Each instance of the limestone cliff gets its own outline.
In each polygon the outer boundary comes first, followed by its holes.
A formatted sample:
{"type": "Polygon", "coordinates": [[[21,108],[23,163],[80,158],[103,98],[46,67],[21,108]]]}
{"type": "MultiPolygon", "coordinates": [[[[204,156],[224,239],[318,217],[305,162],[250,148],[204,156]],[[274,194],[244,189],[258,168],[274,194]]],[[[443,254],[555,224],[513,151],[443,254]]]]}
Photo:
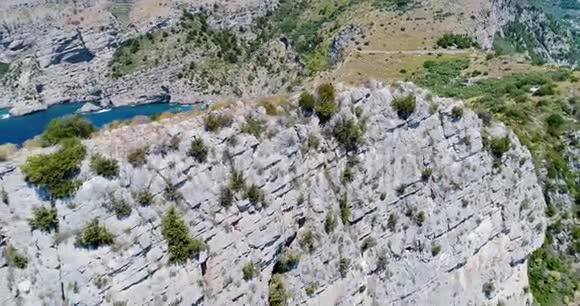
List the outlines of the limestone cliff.
{"type": "Polygon", "coordinates": [[[86,160],[78,179],[83,183],[73,199],[55,202],[61,224],[57,236],[30,230],[27,220],[35,207],[51,205],[25,182],[20,167],[26,157],[39,151],[21,152],[14,160],[0,164],[0,184],[9,195],[9,204],[0,206],[0,250],[11,244],[28,256],[29,262],[24,271],[6,266],[0,258],[0,304],[38,305],[42,304],[109,305],[120,301],[132,305],[154,305],[176,303],[187,305],[264,305],[268,303],[268,283],[284,248],[301,254],[298,264],[282,275],[289,305],[472,305],[491,304],[524,305],[528,299],[526,258],[543,243],[545,204],[530,155],[513,134],[499,123],[485,127],[476,114],[466,109],[462,117],[452,116],[452,107],[462,105],[459,101],[436,98],[410,84],[388,87],[371,82],[367,87],[343,89],[339,96],[340,113],[323,127],[315,117],[305,117],[294,110],[280,116],[267,116],[262,108],[237,104],[220,111],[233,115],[235,124],[216,133],[204,131],[202,116],[173,117],[164,121],[118,128],[84,142],[91,155],[99,152],[122,162],[119,178],[109,180],[91,173],[86,160]],[[172,205],[181,212],[192,236],[204,240],[209,250],[181,265],[169,265],[167,245],[160,232],[160,219],[172,205]],[[255,184],[264,192],[265,202],[254,204],[237,194],[233,206],[226,209],[220,205],[221,188],[227,184],[233,169],[243,172],[247,185],[255,184]],[[74,234],[95,216],[114,233],[115,245],[89,250],[74,247],[74,234]],[[331,128],[344,117],[365,125],[364,144],[348,155],[332,137],[331,128]],[[417,97],[416,111],[406,120],[399,119],[392,107],[393,98],[411,94],[417,97]],[[129,218],[119,219],[104,206],[104,199],[111,196],[128,202],[134,208],[129,218]],[[499,160],[486,149],[483,139],[506,136],[511,140],[510,148],[499,160]],[[259,138],[241,132],[241,125],[249,115],[266,120],[267,131],[259,138]],[[208,160],[202,164],[187,156],[188,146],[198,136],[209,146],[208,160]],[[136,169],[126,161],[127,151],[149,145],[146,165],[136,169]],[[153,205],[139,207],[131,195],[145,188],[155,195],[153,205]],[[253,261],[260,275],[248,281],[243,279],[242,266],[253,261]],[[177,148],[169,149],[167,145],[174,135],[182,139],[177,148]],[[324,229],[329,215],[335,215],[336,228],[324,229]],[[307,144],[314,136],[320,141],[318,146],[307,144]],[[348,166],[351,172],[348,180],[343,173],[348,166]],[[171,190],[177,197],[167,197],[167,190],[171,190]]]}

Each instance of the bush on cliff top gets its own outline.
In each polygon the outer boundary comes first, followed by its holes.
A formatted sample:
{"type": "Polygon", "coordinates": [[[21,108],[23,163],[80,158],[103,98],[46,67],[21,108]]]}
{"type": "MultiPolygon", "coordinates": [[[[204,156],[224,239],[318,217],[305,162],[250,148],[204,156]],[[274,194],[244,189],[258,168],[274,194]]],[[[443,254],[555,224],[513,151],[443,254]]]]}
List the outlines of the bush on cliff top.
{"type": "Polygon", "coordinates": [[[73,178],[79,170],[79,165],[84,158],[86,153],[85,148],[78,139],[70,138],[62,140],[60,150],[51,154],[44,154],[32,156],[28,158],[22,169],[27,181],[37,186],[45,189],[52,198],[65,198],[71,195],[76,189],[78,185],[73,178]]]}
{"type": "Polygon", "coordinates": [[[67,138],[72,138],[76,137],[85,139],[89,137],[95,130],[94,126],[88,121],[77,115],[73,116],[69,116],[61,118],[56,118],[50,121],[46,130],[41,134],[42,145],[47,146],[54,145],[67,138]]]}

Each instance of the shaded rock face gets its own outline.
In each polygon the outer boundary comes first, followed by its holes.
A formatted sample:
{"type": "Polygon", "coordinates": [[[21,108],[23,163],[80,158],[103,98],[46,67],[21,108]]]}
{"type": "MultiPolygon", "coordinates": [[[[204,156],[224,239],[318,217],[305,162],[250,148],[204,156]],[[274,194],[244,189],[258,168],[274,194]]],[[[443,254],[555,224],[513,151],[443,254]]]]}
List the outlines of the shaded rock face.
{"type": "Polygon", "coordinates": [[[362,31],[360,27],[353,25],[349,25],[340,30],[338,34],[334,38],[330,47],[330,52],[329,56],[332,64],[336,64],[340,62],[343,58],[347,50],[353,43],[358,37],[362,35],[362,31]]]}
{"type": "Polygon", "coordinates": [[[465,305],[496,304],[523,305],[528,299],[526,261],[531,252],[542,244],[545,224],[542,214],[545,205],[529,152],[501,124],[485,128],[474,113],[466,110],[462,118],[453,119],[450,110],[460,102],[435,98],[407,83],[395,89],[372,83],[368,87],[344,90],[339,96],[340,113],[323,128],[316,119],[294,115],[274,118],[252,113],[267,120],[268,131],[260,139],[239,132],[247,111],[241,105],[226,111],[234,115],[234,125],[215,134],[204,131],[201,117],[179,117],[160,122],[122,127],[85,142],[88,151],[120,160],[120,178],[109,180],[93,175],[86,160],[78,177],[83,184],[71,201],[54,203],[59,210],[60,232],[57,236],[30,230],[26,221],[35,206],[47,205],[25,181],[18,166],[25,160],[23,155],[10,162],[0,164],[0,185],[9,193],[10,205],[0,205],[2,249],[9,243],[29,256],[29,265],[24,271],[0,265],[0,294],[2,304],[38,305],[44,303],[90,305],[125,301],[130,305],[180,303],[187,305],[267,305],[269,279],[284,247],[301,255],[298,264],[283,275],[289,305],[465,305]],[[204,240],[209,250],[181,266],[168,265],[167,246],[160,232],[160,220],[170,206],[178,207],[193,237],[204,240]],[[75,248],[73,235],[95,216],[115,235],[115,246],[89,250],[75,248]],[[246,185],[256,184],[264,193],[266,205],[250,203],[241,193],[235,195],[231,208],[221,207],[219,197],[230,178],[232,168],[243,172],[246,185]],[[365,122],[365,141],[356,152],[346,154],[331,136],[331,127],[342,118],[352,118],[356,122],[365,122]],[[482,136],[509,137],[512,146],[497,163],[482,145],[482,136]],[[404,122],[391,107],[394,96],[417,95],[417,110],[404,122]],[[119,220],[103,206],[110,196],[127,201],[134,208],[130,217],[119,220]],[[209,147],[208,161],[201,164],[186,155],[193,137],[200,137],[209,147]],[[135,169],[126,162],[126,152],[148,145],[147,165],[135,169]],[[155,196],[153,205],[141,208],[133,199],[133,193],[147,189],[155,196]],[[242,267],[251,260],[260,274],[249,281],[243,280],[242,267]],[[336,227],[328,234],[325,225],[328,214],[335,215],[336,227]],[[177,202],[167,201],[167,186],[179,193],[177,202]],[[309,135],[319,138],[319,148],[307,147],[309,135]],[[176,135],[182,140],[175,150],[166,145],[176,135]],[[345,182],[343,173],[349,163],[353,180],[345,182]],[[303,240],[309,231],[313,235],[308,251],[303,240]],[[490,283],[494,289],[486,293],[482,289],[490,283]],[[423,174],[426,168],[433,169],[430,177],[423,174]],[[389,223],[390,215],[396,216],[396,224],[389,223]],[[346,194],[346,205],[339,204],[346,194]]]}
{"type": "Polygon", "coordinates": [[[53,65],[57,65],[63,63],[75,64],[83,62],[90,62],[95,56],[85,45],[80,32],[77,32],[73,35],[68,37],[66,36],[58,39],[54,42],[55,48],[50,51],[49,58],[47,62],[43,64],[41,60],[41,66],[46,67],[53,65]]]}

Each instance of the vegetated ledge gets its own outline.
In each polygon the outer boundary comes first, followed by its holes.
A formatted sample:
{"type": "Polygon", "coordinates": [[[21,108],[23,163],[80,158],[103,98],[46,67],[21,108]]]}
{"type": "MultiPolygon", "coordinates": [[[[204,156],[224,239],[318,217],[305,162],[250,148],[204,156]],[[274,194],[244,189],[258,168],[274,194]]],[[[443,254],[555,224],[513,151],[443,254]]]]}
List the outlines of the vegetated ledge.
{"type": "MultiPolygon", "coordinates": [[[[7,241],[30,259],[27,267],[17,273],[12,286],[0,286],[7,297],[17,296],[29,305],[65,298],[69,302],[99,303],[103,301],[144,303],[155,299],[193,303],[202,299],[212,304],[265,302],[270,294],[285,298],[289,304],[330,302],[347,305],[371,303],[373,299],[395,303],[436,304],[496,303],[507,299],[521,305],[530,297],[525,291],[525,265],[511,266],[512,258],[525,258],[542,244],[545,222],[542,216],[545,204],[529,153],[507,129],[495,121],[487,128],[473,111],[465,110],[460,118],[454,118],[452,109],[462,105],[459,101],[434,97],[409,83],[388,87],[372,82],[361,88],[338,88],[336,112],[324,126],[315,115],[306,117],[292,102],[275,104],[276,115],[265,114],[270,107],[236,104],[214,112],[232,117],[217,120],[219,129],[209,130],[207,115],[169,119],[104,131],[97,137],[84,141],[88,155],[98,154],[119,161],[118,176],[110,179],[95,175],[86,158],[76,178],[81,182],[78,190],[70,199],[54,201],[59,217],[59,234],[31,232],[27,221],[34,207],[47,205],[26,182],[19,167],[24,158],[8,162],[17,167],[2,178],[1,185],[9,196],[8,205],[0,205],[0,219],[10,225],[2,228],[7,241]],[[208,249],[188,258],[179,266],[169,264],[169,249],[161,233],[160,222],[170,207],[176,207],[192,238],[202,240],[208,249]],[[76,248],[72,235],[96,217],[114,236],[114,244],[92,249],[76,248]],[[392,101],[414,96],[414,109],[402,120],[392,101]],[[484,135],[488,139],[509,139],[507,149],[493,155],[484,144],[484,135]],[[260,277],[244,276],[243,266],[251,261],[260,277]],[[55,274],[59,282],[38,282],[39,277],[55,274]],[[527,198],[528,206],[522,211],[520,203],[527,198]],[[40,250],[43,259],[32,256],[40,250]],[[275,265],[279,274],[271,275],[275,265]],[[145,191],[149,196],[136,196],[145,191]]],[[[0,269],[0,279],[6,279],[8,269],[0,269]]]]}

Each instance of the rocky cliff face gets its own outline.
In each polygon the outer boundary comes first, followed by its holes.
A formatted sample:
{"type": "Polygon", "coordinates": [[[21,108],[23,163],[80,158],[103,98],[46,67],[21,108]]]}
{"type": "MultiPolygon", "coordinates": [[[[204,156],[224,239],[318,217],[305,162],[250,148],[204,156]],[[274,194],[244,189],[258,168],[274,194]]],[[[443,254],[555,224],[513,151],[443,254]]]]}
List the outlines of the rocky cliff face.
{"type": "Polygon", "coordinates": [[[163,100],[168,96],[168,89],[174,89],[175,102],[192,103],[200,98],[201,93],[196,93],[195,86],[187,86],[181,82],[174,82],[186,63],[184,59],[132,74],[126,78],[111,79],[109,64],[115,50],[127,39],[159,29],[167,28],[177,21],[182,13],[182,9],[197,11],[202,8],[206,10],[219,10],[219,16],[212,21],[214,27],[232,27],[247,24],[276,4],[268,0],[244,1],[184,1],[144,0],[127,1],[126,5],[132,9],[125,22],[115,15],[115,1],[103,0],[86,0],[68,4],[49,3],[33,0],[17,0],[0,3],[0,8],[3,12],[0,16],[0,62],[11,64],[7,76],[0,78],[0,107],[9,107],[14,116],[45,108],[52,104],[73,101],[99,101],[106,105],[110,103],[122,105],[163,100]],[[184,87],[193,94],[184,96],[184,87]]]}
{"type": "Polygon", "coordinates": [[[300,253],[299,264],[283,275],[289,304],[328,305],[477,305],[502,301],[510,305],[524,305],[528,299],[526,258],[543,243],[545,205],[529,153],[507,129],[497,123],[486,128],[474,113],[466,110],[462,118],[453,117],[450,110],[461,102],[435,98],[409,84],[389,88],[371,82],[367,87],[344,90],[339,96],[340,113],[324,127],[314,118],[306,118],[293,112],[287,116],[270,117],[251,106],[236,105],[222,111],[234,115],[234,125],[217,133],[204,132],[202,117],[171,118],[165,121],[119,128],[84,142],[89,152],[103,154],[121,161],[120,177],[110,180],[92,174],[86,161],[79,176],[83,184],[71,201],[56,201],[61,229],[56,236],[30,230],[26,220],[34,207],[51,205],[26,183],[19,168],[27,155],[40,152],[21,153],[14,161],[0,163],[0,183],[10,196],[8,205],[0,204],[0,249],[12,244],[28,256],[30,262],[25,270],[10,268],[0,258],[0,296],[4,305],[74,304],[81,305],[110,304],[123,301],[130,305],[178,303],[200,305],[266,305],[269,296],[268,283],[284,248],[300,253]],[[203,239],[209,250],[182,266],[168,265],[167,245],[160,232],[160,218],[173,205],[181,212],[193,237],[203,239]],[[238,195],[229,209],[219,206],[221,188],[227,184],[233,168],[243,173],[248,185],[255,184],[264,192],[266,205],[252,203],[238,195]],[[114,246],[88,250],[74,247],[74,234],[95,216],[115,234],[114,246]],[[365,142],[356,153],[345,153],[331,135],[330,128],[343,117],[366,123],[365,142]],[[417,109],[408,120],[400,120],[391,105],[393,98],[409,94],[417,96],[417,109]],[[483,147],[483,137],[506,137],[512,142],[508,152],[498,161],[483,147]],[[104,207],[103,199],[112,196],[126,201],[134,207],[130,217],[119,220],[104,207]],[[267,130],[260,139],[240,132],[241,124],[249,114],[266,120],[267,130]],[[194,137],[201,137],[210,148],[207,162],[199,163],[185,154],[194,137]],[[146,167],[134,168],[125,161],[127,151],[149,145],[146,167]],[[141,207],[133,200],[132,193],[146,189],[155,195],[153,206],[141,207]],[[242,266],[254,261],[260,275],[248,281],[243,279],[242,266]],[[176,134],[182,141],[176,150],[168,150],[166,144],[176,134]],[[334,215],[337,224],[333,231],[325,230],[328,215],[334,215]],[[179,194],[177,202],[168,200],[167,187],[179,194]],[[316,148],[306,143],[315,136],[321,144],[316,148]],[[351,179],[345,180],[345,168],[350,167],[351,179]]]}

